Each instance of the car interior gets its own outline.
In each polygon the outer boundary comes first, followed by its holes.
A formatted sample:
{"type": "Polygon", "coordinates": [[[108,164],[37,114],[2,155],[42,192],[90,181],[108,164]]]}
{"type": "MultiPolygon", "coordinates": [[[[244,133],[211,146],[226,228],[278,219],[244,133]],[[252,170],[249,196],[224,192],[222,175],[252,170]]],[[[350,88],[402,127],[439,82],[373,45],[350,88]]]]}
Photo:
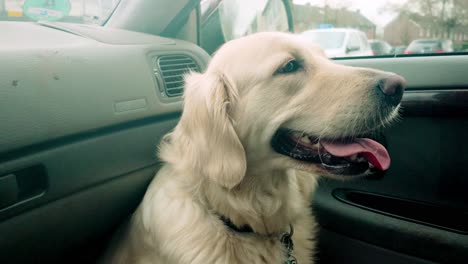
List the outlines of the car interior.
{"type": "MultiPolygon", "coordinates": [[[[235,37],[223,33],[227,25],[222,21],[223,3],[234,1],[164,0],[120,0],[101,26],[52,21],[0,21],[0,263],[95,263],[103,252],[113,233],[133,212],[141,200],[148,185],[161,165],[157,158],[157,146],[162,137],[176,125],[182,112],[183,75],[190,71],[204,71],[211,55],[223,43],[235,37]]],[[[317,263],[468,263],[468,132],[468,52],[418,56],[418,54],[334,59],[340,64],[372,68],[394,72],[406,78],[408,85],[403,98],[401,120],[374,137],[386,146],[392,158],[392,167],[384,173],[351,181],[321,179],[311,208],[319,224],[317,263]]],[[[282,31],[294,31],[292,2],[287,0],[271,0],[267,5],[280,6],[284,16],[282,31]]]]}

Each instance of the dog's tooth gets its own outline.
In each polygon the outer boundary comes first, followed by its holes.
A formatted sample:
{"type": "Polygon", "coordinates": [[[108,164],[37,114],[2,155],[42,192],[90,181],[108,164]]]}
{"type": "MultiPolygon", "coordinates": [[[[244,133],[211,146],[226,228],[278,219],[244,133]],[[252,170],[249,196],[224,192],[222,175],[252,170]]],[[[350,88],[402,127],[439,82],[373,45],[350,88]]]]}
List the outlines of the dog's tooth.
{"type": "Polygon", "coordinates": [[[363,157],[360,157],[356,159],[358,162],[363,162],[367,160],[363,157]]]}
{"type": "Polygon", "coordinates": [[[310,139],[306,136],[302,136],[301,139],[302,142],[307,143],[311,143],[310,139]]]}
{"type": "Polygon", "coordinates": [[[355,154],[351,156],[348,158],[352,161],[356,161],[357,159],[357,154],[355,154]]]}

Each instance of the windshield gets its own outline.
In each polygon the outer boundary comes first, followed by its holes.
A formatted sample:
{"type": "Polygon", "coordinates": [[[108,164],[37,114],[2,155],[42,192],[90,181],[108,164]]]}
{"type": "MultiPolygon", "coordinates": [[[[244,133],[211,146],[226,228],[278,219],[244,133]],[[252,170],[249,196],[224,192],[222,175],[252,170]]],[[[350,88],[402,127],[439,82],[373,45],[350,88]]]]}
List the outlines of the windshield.
{"type": "Polygon", "coordinates": [[[344,32],[340,32],[312,31],[307,31],[302,34],[307,38],[315,42],[319,45],[324,49],[337,49],[343,46],[344,38],[345,40],[345,34],[344,32]]]}
{"type": "Polygon", "coordinates": [[[44,21],[57,21],[75,23],[90,24],[103,25],[110,16],[120,0],[0,0],[0,20],[7,21],[36,21],[40,20],[44,21]]]}

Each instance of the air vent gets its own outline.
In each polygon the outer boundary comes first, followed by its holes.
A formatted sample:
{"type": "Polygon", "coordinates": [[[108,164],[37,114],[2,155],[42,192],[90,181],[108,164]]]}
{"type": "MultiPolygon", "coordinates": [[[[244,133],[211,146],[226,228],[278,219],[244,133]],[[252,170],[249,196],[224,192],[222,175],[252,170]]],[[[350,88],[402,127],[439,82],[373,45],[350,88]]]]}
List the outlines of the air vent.
{"type": "Polygon", "coordinates": [[[163,80],[165,93],[168,97],[172,97],[179,96],[183,94],[184,82],[184,76],[190,71],[199,71],[198,67],[194,60],[188,56],[184,55],[166,55],[164,56],[160,56],[157,60],[157,65],[160,71],[163,80]]]}

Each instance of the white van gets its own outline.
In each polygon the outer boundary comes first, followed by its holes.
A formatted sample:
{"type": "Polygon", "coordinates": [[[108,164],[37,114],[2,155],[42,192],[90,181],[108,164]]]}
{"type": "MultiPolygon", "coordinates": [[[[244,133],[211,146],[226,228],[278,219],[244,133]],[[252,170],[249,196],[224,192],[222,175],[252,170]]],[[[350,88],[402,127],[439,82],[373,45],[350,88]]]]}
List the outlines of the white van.
{"type": "Polygon", "coordinates": [[[334,28],[330,29],[322,29],[310,30],[302,32],[301,35],[317,43],[322,47],[329,58],[357,56],[372,56],[373,54],[368,42],[366,35],[361,31],[353,29],[341,28],[334,28]]]}

